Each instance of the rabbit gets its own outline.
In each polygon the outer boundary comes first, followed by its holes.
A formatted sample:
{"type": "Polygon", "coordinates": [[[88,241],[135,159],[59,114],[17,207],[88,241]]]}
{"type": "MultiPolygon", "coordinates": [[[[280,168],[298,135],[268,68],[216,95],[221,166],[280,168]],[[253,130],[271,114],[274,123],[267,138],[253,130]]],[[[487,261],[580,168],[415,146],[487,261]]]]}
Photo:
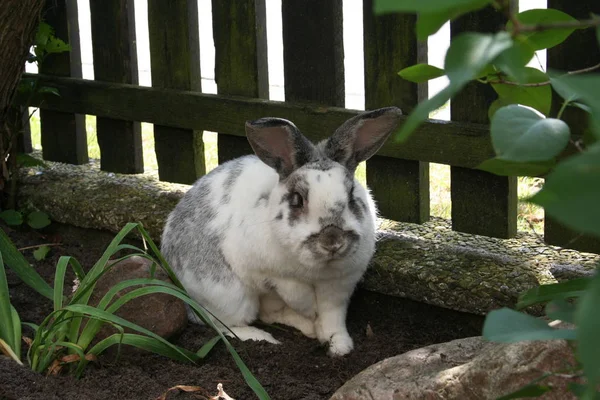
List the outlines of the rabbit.
{"type": "Polygon", "coordinates": [[[265,340],[272,343],[280,343],[271,334],[249,325],[258,319],[266,323],[281,323],[298,329],[306,336],[327,344],[330,356],[343,356],[353,350],[353,342],[346,328],[346,315],[350,297],[366,269],[375,250],[376,206],[369,192],[353,177],[358,164],[374,155],[398,125],[402,112],[394,106],[362,113],[349,119],[336,130],[331,137],[314,145],[288,120],[270,117],[245,122],[246,136],[255,153],[226,162],[195,182],[168,216],[161,239],[161,250],[190,296],[216,316],[229,330],[221,326],[229,336],[232,332],[241,340],[265,340]]]}

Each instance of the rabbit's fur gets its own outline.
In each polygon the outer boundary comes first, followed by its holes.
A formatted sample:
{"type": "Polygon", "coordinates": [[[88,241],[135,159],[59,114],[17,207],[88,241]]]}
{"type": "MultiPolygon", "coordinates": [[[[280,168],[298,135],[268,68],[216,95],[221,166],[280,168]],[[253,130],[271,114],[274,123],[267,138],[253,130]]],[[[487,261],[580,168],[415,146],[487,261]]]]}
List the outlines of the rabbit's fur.
{"type": "Polygon", "coordinates": [[[241,339],[265,340],[278,343],[269,333],[249,325],[258,318],[267,323],[283,323],[297,328],[307,336],[328,343],[331,355],[345,355],[353,349],[353,343],[346,329],[346,313],[350,297],[374,253],[376,208],[370,194],[354,177],[356,165],[374,155],[398,124],[401,113],[398,108],[390,107],[364,113],[349,119],[328,139],[313,146],[290,121],[277,118],[264,118],[246,123],[247,137],[256,154],[226,162],[196,182],[170,214],[163,233],[161,250],[186,289],[193,298],[209,310],[241,339]]]}

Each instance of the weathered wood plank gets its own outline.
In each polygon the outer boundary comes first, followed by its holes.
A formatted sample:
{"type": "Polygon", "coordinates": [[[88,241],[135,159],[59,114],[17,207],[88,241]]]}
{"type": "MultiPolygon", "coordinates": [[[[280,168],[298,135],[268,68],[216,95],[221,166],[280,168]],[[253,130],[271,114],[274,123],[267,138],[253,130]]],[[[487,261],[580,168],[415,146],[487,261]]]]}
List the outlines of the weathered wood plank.
{"type": "MultiPolygon", "coordinates": [[[[548,69],[571,71],[589,67],[600,63],[600,51],[596,37],[592,29],[574,31],[569,38],[561,44],[548,50],[547,57],[548,69]]],[[[544,227],[544,238],[547,243],[571,248],[579,250],[600,253],[600,239],[574,231],[568,228],[546,215],[544,227]]],[[[600,14],[600,3],[596,0],[581,0],[577,1],[557,0],[548,0],[548,7],[558,9],[578,19],[587,19],[591,13],[600,14]]],[[[580,133],[585,138],[589,132],[588,119],[586,113],[574,107],[568,107],[562,117],[571,127],[572,132],[580,133]]],[[[562,99],[554,92],[552,109],[555,114],[561,106],[562,99]]]]}
{"type": "MultiPolygon", "coordinates": [[[[457,167],[451,167],[451,181],[452,225],[454,230],[475,234],[504,238],[514,237],[517,230],[517,177],[503,177],[485,172],[457,167]]],[[[481,123],[488,123],[488,107],[497,96],[489,85],[482,85],[473,83],[468,85],[455,97],[451,101],[451,120],[481,123]]],[[[504,17],[492,8],[489,7],[478,12],[468,14],[456,20],[451,23],[451,35],[454,37],[465,31],[494,31],[505,22],[504,17]]]]}
{"type": "MultiPolygon", "coordinates": [[[[89,114],[125,120],[134,120],[187,129],[202,129],[240,136],[245,136],[243,128],[245,121],[261,115],[272,115],[294,121],[311,140],[318,140],[330,134],[347,119],[360,111],[315,105],[287,103],[267,100],[205,94],[195,92],[143,87],[133,85],[108,83],[79,79],[48,76],[41,75],[40,83],[57,87],[64,95],[45,99],[43,106],[48,109],[89,114]]],[[[494,155],[489,136],[489,127],[483,124],[429,120],[419,127],[407,141],[399,143],[392,138],[385,143],[379,153],[384,156],[454,165],[472,168],[494,155]]],[[[40,106],[40,99],[33,99],[31,105],[40,106]]]]}
{"type": "MultiPolygon", "coordinates": [[[[364,0],[363,6],[365,79],[365,109],[372,109],[393,105],[397,106],[407,115],[421,101],[427,99],[427,84],[418,85],[402,79],[396,73],[402,69],[420,62],[427,62],[427,42],[418,43],[415,34],[416,16],[412,14],[393,14],[378,16],[373,15],[373,0],[364,0]]],[[[430,215],[429,182],[429,164],[425,162],[392,158],[376,155],[366,163],[367,183],[377,201],[381,215],[392,220],[419,223],[427,221],[430,215]]]]}
{"type": "MultiPolygon", "coordinates": [[[[166,2],[162,0],[148,0],[148,15],[151,62],[152,86],[159,88],[168,88],[184,90],[200,90],[200,72],[197,0],[185,0],[173,2],[166,2]]],[[[159,171],[159,179],[167,181],[181,183],[193,183],[197,177],[205,173],[202,132],[193,130],[161,125],[154,125],[155,147],[159,171]]],[[[202,114],[202,109],[196,108],[185,111],[202,114]]],[[[177,99],[170,108],[183,107],[177,99]]]]}
{"type": "MultiPolygon", "coordinates": [[[[134,0],[107,0],[90,2],[91,28],[93,46],[94,68],[94,76],[96,80],[110,82],[138,84],[137,56],[136,51],[134,0]]],[[[97,138],[101,154],[101,170],[123,173],[139,173],[144,172],[141,135],[141,124],[137,122],[127,121],[98,117],[96,121],[97,138]]]]}
{"type": "MultiPolygon", "coordinates": [[[[266,22],[265,0],[212,0],[213,22],[213,34],[215,45],[215,78],[219,94],[242,96],[253,98],[268,98],[268,84],[266,22]]],[[[248,154],[252,154],[252,149],[247,140],[243,137],[220,134],[218,138],[218,160],[219,164],[231,159],[248,154]]],[[[255,119],[261,117],[257,115],[255,119]]]]}
{"type": "Polygon", "coordinates": [[[283,36],[285,95],[286,101],[315,103],[343,107],[345,100],[342,0],[307,0],[303,1],[291,0],[282,0],[282,26],[283,36]]]}
{"type": "MultiPolygon", "coordinates": [[[[40,118],[41,140],[43,156],[46,160],[77,164],[84,164],[88,162],[87,141],[85,127],[85,116],[80,114],[65,113],[44,109],[40,109],[40,118]]],[[[43,62],[41,73],[62,76],[82,77],[82,73],[77,12],[77,2],[73,0],[47,0],[44,15],[45,21],[55,29],[55,35],[71,45],[71,51],[51,55],[43,62]]]]}

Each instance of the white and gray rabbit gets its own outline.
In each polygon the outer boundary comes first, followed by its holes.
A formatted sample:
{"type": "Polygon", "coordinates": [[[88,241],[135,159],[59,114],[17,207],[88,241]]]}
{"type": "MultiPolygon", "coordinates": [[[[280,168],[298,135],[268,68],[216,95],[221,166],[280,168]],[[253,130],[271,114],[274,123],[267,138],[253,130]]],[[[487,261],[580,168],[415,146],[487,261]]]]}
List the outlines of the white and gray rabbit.
{"type": "Polygon", "coordinates": [[[304,335],[329,343],[329,355],[345,355],[353,349],[353,342],[346,329],[346,312],[351,295],[366,269],[375,249],[375,233],[376,207],[369,193],[354,177],[356,165],[374,155],[398,125],[401,111],[394,106],[359,114],[342,124],[330,138],[313,145],[292,122],[278,118],[263,118],[246,123],[247,138],[256,154],[235,159],[221,165],[195,183],[168,217],[162,238],[161,250],[189,294],[222,321],[241,340],[264,340],[279,344],[272,335],[249,324],[259,319],[267,323],[282,323],[299,329],[304,335]]]}

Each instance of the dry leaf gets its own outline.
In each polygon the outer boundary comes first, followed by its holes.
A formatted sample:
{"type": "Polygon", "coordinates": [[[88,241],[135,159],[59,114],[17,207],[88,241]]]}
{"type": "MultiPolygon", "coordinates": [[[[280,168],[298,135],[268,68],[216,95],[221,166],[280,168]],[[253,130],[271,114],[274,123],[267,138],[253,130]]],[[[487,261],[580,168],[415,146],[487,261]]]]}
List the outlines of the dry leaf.
{"type": "MultiPolygon", "coordinates": [[[[178,386],[171,387],[155,400],[166,400],[166,398],[169,392],[175,390],[181,390],[187,392],[197,392],[201,391],[205,393],[209,393],[207,391],[202,388],[198,386],[180,385],[176,385],[178,386]]],[[[208,397],[203,396],[201,397],[208,400],[208,397]]]]}

